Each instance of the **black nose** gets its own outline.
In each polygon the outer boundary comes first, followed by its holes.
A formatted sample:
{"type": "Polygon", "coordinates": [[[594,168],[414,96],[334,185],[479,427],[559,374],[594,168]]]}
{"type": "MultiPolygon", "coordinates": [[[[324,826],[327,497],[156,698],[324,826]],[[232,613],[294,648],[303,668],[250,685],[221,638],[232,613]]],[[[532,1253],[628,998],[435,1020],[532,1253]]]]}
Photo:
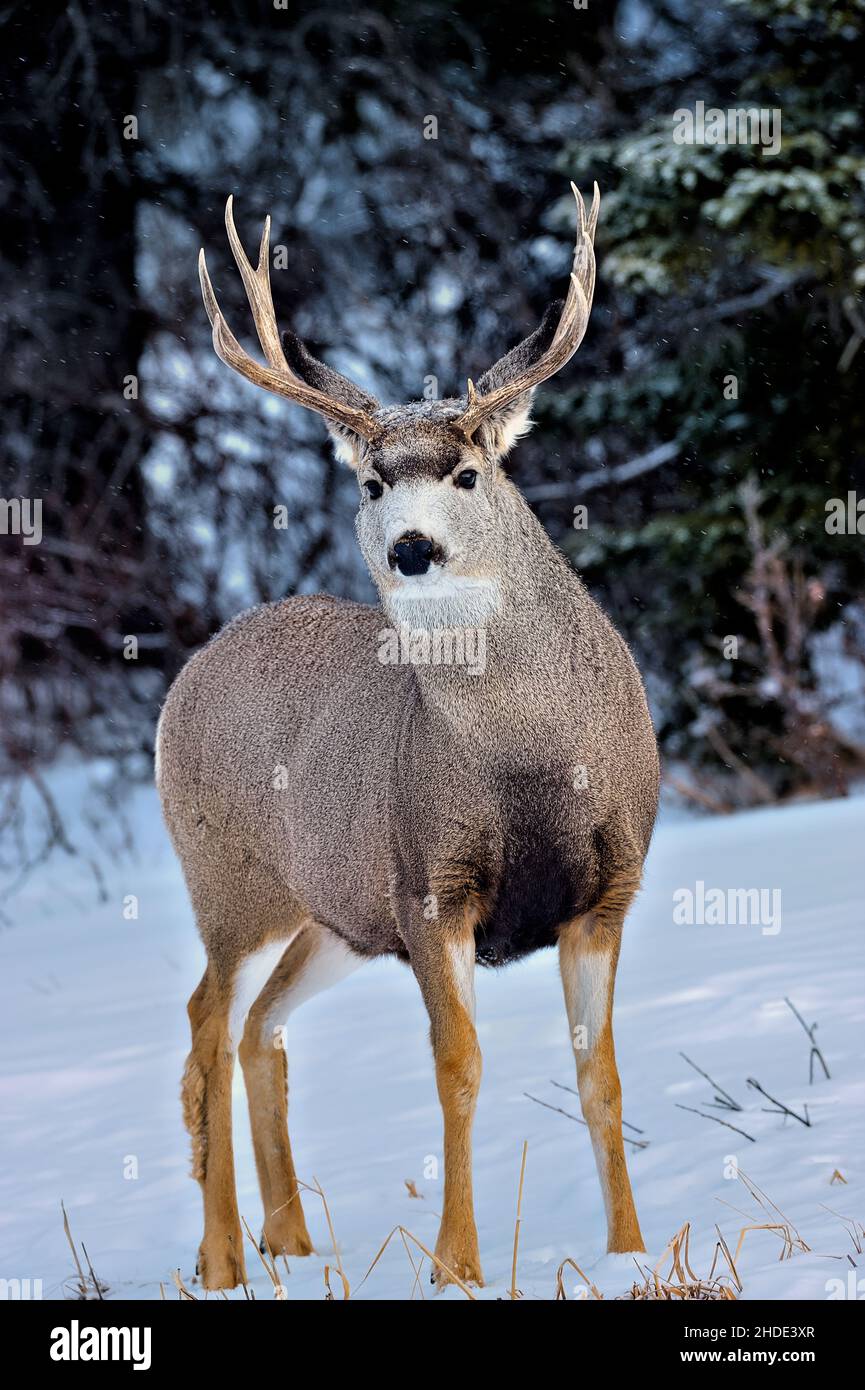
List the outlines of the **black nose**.
{"type": "Polygon", "coordinates": [[[423,575],[428,569],[433,555],[434,545],[431,540],[417,533],[407,533],[393,546],[396,565],[403,576],[423,575]]]}

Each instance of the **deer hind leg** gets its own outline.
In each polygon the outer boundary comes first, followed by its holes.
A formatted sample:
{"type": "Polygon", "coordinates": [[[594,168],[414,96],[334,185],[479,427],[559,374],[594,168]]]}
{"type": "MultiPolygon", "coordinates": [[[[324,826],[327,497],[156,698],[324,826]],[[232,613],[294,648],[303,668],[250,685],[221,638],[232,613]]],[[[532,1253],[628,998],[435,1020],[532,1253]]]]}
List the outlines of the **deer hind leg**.
{"type": "Polygon", "coordinates": [[[188,1005],[193,1040],[182,1084],[184,1116],[192,1138],[193,1172],[201,1186],[204,1204],[204,1233],[197,1266],[206,1289],[231,1288],[246,1280],[245,1264],[234,1177],[231,1094],[236,1054],[245,1017],[307,913],[275,876],[222,839],[209,835],[206,828],[180,840],[184,869],[199,930],[208,955],[208,969],[188,1005]]]}
{"type": "Polygon", "coordinates": [[[594,909],[564,926],[559,939],[559,956],[567,1012],[576,1059],[578,1087],[583,1114],[589,1129],[606,1208],[609,1252],[641,1251],[645,1249],[627,1171],[622,1134],[620,1081],[615,1058],[612,1023],[613,990],[624,916],[639,885],[640,873],[638,869],[619,873],[594,909]]]}
{"type": "Polygon", "coordinates": [[[313,1253],[298,1187],[287,1127],[288,1079],[284,1026],[289,1016],[301,1003],[358,968],[364,961],[331,932],[309,919],[287,948],[248,1015],[239,1053],[246,1087],[257,1169],[264,1211],[263,1245],[273,1253],[301,1256],[313,1253]]]}
{"type": "Polygon", "coordinates": [[[192,1140],[193,1174],[201,1185],[204,1202],[205,1232],[199,1251],[198,1270],[206,1289],[231,1288],[246,1281],[242,1236],[236,1199],[231,1124],[231,1090],[234,1062],[234,1051],[229,1028],[230,995],[209,967],[189,1002],[188,1010],[192,1031],[192,1045],[181,1084],[184,1118],[192,1140]]]}
{"type": "MultiPolygon", "coordinates": [[[[464,1282],[483,1286],[473,1202],[472,1171],[472,1129],[483,1064],[474,1024],[474,979],[475,957],[474,925],[466,915],[453,923],[434,923],[434,936],[429,922],[422,922],[407,940],[412,965],[429,1014],[438,1093],[444,1120],[444,1193],[442,1217],[435,1250],[438,1260],[464,1282]]],[[[431,1276],[439,1289],[454,1280],[438,1265],[431,1276]]]]}

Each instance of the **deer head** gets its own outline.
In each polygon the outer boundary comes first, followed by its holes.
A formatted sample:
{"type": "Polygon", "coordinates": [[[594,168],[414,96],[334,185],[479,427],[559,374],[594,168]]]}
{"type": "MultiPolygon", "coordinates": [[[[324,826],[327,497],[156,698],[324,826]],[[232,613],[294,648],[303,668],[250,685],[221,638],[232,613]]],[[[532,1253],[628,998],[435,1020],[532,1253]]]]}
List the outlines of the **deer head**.
{"type": "Polygon", "coordinates": [[[203,299],[212,326],[214,350],[223,362],[250,381],[325,417],[339,458],[355,469],[361,497],[355,527],[366,563],[392,618],[412,625],[482,623],[496,607],[499,579],[508,563],[505,529],[499,523],[503,504],[514,495],[499,466],[514,443],[531,428],[530,411],[535,389],[568,362],[580,345],[588,323],[595,281],[594,237],[600,202],[597,184],[588,217],[580,194],[572,183],[579,222],[567,298],[550,304],[539,327],[473,383],[469,379],[465,397],[387,407],[311,354],[296,334],[278,332],[269,279],[269,216],[265,221],[256,268],[248,261],[234,225],[232,199],[228,198],[225,217],[229,243],[242,278],[267,366],[255,360],[238,343],[220,311],[201,250],[199,268],[203,299]]]}

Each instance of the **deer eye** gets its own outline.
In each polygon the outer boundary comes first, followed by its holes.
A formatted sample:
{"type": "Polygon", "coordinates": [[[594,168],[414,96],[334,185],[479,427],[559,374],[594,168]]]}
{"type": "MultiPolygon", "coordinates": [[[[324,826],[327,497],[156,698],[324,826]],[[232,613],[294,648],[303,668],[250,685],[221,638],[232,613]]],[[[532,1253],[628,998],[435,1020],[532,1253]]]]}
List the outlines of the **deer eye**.
{"type": "Polygon", "coordinates": [[[467,489],[474,488],[477,478],[477,472],[473,469],[465,469],[458,474],[455,480],[456,486],[467,489]]]}
{"type": "Polygon", "coordinates": [[[383,492],[383,486],[377,479],[368,479],[364,485],[370,498],[375,500],[381,497],[383,492]]]}

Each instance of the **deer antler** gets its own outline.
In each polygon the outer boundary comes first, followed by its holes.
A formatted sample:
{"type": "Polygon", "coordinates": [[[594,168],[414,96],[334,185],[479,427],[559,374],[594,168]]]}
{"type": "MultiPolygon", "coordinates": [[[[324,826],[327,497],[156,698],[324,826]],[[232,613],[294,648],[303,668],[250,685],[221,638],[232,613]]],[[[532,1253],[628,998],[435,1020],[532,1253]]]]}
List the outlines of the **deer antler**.
{"type": "Polygon", "coordinates": [[[452,423],[469,439],[482,423],[493,414],[559,371],[577,351],[587,328],[593,297],[595,277],[595,260],[593,242],[600,205],[600,193],[596,182],[590,211],[587,217],[582,197],[575,185],[570,183],[577,207],[578,227],[569,289],[556,331],[546,351],[529,367],[504,384],[484,395],[478,393],[473,382],[468,380],[468,402],[466,410],[452,423]]]}
{"type": "Polygon", "coordinates": [[[261,365],[241,347],[228,325],[218,305],[207,270],[204,249],[199,254],[199,273],[204,304],[213,330],[213,346],[218,357],[228,366],[253,383],[320,414],[333,423],[346,427],[368,441],[380,434],[380,428],[369,412],[344,403],[306,384],[292,372],[283,353],[272,297],[269,275],[269,250],[270,216],[266,218],[261,239],[258,264],[254,270],[246,256],[237,233],[233,216],[233,199],[230,195],[226,203],[225,220],[229,243],[242,278],[258,335],[268,366],[261,365]]]}

